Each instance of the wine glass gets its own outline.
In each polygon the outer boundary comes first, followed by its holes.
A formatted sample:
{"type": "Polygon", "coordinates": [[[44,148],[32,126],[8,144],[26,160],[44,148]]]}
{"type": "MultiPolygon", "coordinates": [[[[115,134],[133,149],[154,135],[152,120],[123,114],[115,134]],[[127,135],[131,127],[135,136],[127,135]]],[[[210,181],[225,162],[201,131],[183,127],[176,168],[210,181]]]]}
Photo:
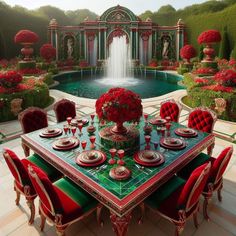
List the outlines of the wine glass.
{"type": "Polygon", "coordinates": [[[75,136],[76,128],[77,127],[73,126],[70,128],[73,136],[75,136]]]}
{"type": "Polygon", "coordinates": [[[117,150],[114,148],[113,148],[109,150],[111,157],[111,159],[107,162],[112,165],[116,163],[115,159],[114,158],[116,154],[117,150]]]}
{"type": "Polygon", "coordinates": [[[165,116],[165,120],[168,122],[166,123],[170,123],[171,119],[171,118],[172,117],[168,116],[166,118],[165,116]]]}
{"type": "Polygon", "coordinates": [[[67,117],[66,119],[68,123],[68,125],[70,125],[72,118],[73,117],[67,117]]]}
{"type": "Polygon", "coordinates": [[[157,150],[159,144],[157,144],[159,143],[155,141],[154,143],[153,141],[154,147],[154,149],[157,150]]]}
{"type": "Polygon", "coordinates": [[[79,136],[83,135],[82,134],[83,124],[84,123],[80,122],[78,124],[79,132],[80,130],[79,136]]]}
{"type": "Polygon", "coordinates": [[[66,124],[64,124],[63,127],[65,134],[66,135],[67,135],[69,128],[70,127],[66,124]]]}
{"type": "Polygon", "coordinates": [[[161,132],[161,136],[164,137],[165,137],[165,133],[166,129],[165,127],[162,127],[160,131],[161,132]]]}
{"type": "Polygon", "coordinates": [[[85,149],[87,144],[87,142],[88,141],[85,140],[81,141],[81,145],[84,152],[85,149]]]}
{"type": "Polygon", "coordinates": [[[149,115],[147,113],[144,113],[143,117],[144,115],[145,124],[147,124],[148,117],[149,115]]]}
{"type": "Polygon", "coordinates": [[[91,124],[95,123],[94,122],[94,120],[95,114],[91,114],[90,116],[91,120],[91,124]]]}
{"type": "Polygon", "coordinates": [[[168,138],[170,135],[170,129],[172,124],[169,122],[168,122],[164,125],[166,126],[167,134],[168,138]]]}
{"type": "Polygon", "coordinates": [[[121,159],[123,158],[125,153],[123,149],[119,149],[117,152],[117,154],[119,158],[119,160],[117,162],[118,165],[123,165],[126,163],[121,159]]]}
{"type": "Polygon", "coordinates": [[[148,149],[146,150],[150,149],[150,145],[151,137],[150,135],[146,135],[144,136],[145,138],[146,145],[145,149],[148,149]]]}
{"type": "Polygon", "coordinates": [[[95,148],[95,144],[96,136],[93,135],[89,137],[91,144],[91,149],[94,149],[95,148]]]}

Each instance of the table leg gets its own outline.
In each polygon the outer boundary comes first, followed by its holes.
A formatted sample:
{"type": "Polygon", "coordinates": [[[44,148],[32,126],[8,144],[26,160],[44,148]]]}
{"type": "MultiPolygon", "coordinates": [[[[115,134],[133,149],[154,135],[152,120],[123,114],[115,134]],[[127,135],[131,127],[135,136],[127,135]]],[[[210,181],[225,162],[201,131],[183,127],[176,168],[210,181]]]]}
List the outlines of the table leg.
{"type": "Polygon", "coordinates": [[[125,236],[127,232],[129,223],[131,219],[132,215],[131,217],[131,212],[130,212],[125,215],[121,217],[118,216],[112,212],[110,214],[111,223],[112,223],[113,230],[117,236],[125,236]]]}
{"type": "Polygon", "coordinates": [[[211,144],[207,149],[207,153],[210,157],[212,155],[213,149],[215,145],[215,142],[211,144]]]}
{"type": "Polygon", "coordinates": [[[22,143],[22,147],[24,151],[25,156],[28,157],[30,154],[30,148],[26,145],[22,143]]]}

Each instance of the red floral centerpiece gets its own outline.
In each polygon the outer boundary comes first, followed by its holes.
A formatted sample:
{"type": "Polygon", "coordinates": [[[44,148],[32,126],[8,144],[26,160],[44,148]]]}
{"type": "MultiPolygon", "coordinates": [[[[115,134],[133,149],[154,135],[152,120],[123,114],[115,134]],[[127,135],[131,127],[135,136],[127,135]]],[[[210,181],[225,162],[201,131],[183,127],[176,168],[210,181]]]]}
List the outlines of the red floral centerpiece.
{"type": "Polygon", "coordinates": [[[203,52],[206,56],[205,60],[207,61],[211,61],[213,60],[214,50],[212,47],[212,43],[220,42],[221,40],[221,35],[219,31],[215,30],[208,30],[201,33],[198,38],[198,43],[201,44],[206,44],[206,46],[203,50],[203,52]]]}
{"type": "Polygon", "coordinates": [[[185,46],[181,48],[180,52],[180,56],[184,59],[186,59],[187,63],[190,63],[190,59],[196,56],[197,53],[196,52],[195,48],[191,45],[185,45],[185,46]]]}
{"type": "Polygon", "coordinates": [[[5,88],[13,88],[17,86],[22,80],[23,79],[21,74],[15,71],[6,71],[8,72],[0,73],[0,86],[1,86],[5,88]]]}
{"type": "Polygon", "coordinates": [[[124,88],[112,88],[107,92],[102,95],[96,102],[96,112],[100,120],[114,121],[117,124],[111,130],[115,133],[126,133],[126,128],[122,124],[126,121],[138,121],[142,115],[142,107],[141,100],[140,96],[131,91],[124,88]]]}
{"type": "Polygon", "coordinates": [[[56,54],[56,49],[50,44],[43,44],[40,49],[40,56],[49,63],[55,58],[56,54]]]}
{"type": "Polygon", "coordinates": [[[21,30],[15,35],[14,39],[15,43],[19,43],[23,45],[25,47],[21,49],[22,54],[25,56],[24,60],[27,61],[31,60],[31,56],[33,52],[33,48],[31,46],[39,40],[39,38],[37,34],[29,30],[21,30]]]}

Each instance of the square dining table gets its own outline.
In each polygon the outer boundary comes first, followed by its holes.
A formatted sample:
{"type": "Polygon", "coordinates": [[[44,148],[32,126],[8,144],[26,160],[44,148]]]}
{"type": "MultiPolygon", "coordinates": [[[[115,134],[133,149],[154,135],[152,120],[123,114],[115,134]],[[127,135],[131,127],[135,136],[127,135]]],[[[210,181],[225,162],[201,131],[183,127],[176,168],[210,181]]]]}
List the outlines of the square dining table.
{"type": "MultiPolygon", "coordinates": [[[[107,155],[107,160],[101,165],[97,167],[85,167],[81,166],[76,163],[76,156],[83,151],[81,145],[71,150],[65,151],[56,150],[51,146],[56,139],[68,136],[63,133],[60,137],[52,138],[43,138],[38,135],[43,131],[39,130],[21,136],[22,143],[41,156],[45,160],[51,164],[94,197],[104,206],[110,210],[110,217],[113,227],[114,232],[118,235],[125,235],[127,231],[129,222],[132,216],[132,210],[167,181],[176,173],[205,149],[214,144],[215,139],[214,135],[198,131],[198,136],[190,138],[185,138],[186,146],[183,150],[171,150],[158,146],[157,151],[161,152],[165,159],[164,163],[155,167],[143,167],[135,162],[133,158],[133,154],[126,154],[124,158],[125,166],[132,172],[131,177],[126,180],[116,180],[111,178],[109,174],[110,169],[118,164],[111,165],[107,162],[110,159],[109,148],[104,147],[101,143],[98,131],[103,128],[96,119],[93,125],[97,128],[94,134],[96,136],[95,147],[96,150],[101,150],[107,155]]],[[[143,129],[145,120],[141,119],[140,123],[135,126],[139,129],[140,135],[140,145],[139,150],[144,150],[146,146],[143,129]]],[[[89,135],[85,126],[82,130],[81,136],[78,131],[74,134],[80,141],[87,140],[86,150],[90,149],[89,135]]],[[[154,142],[159,142],[161,134],[157,132],[155,125],[152,125],[153,129],[151,133],[151,143],[150,148],[154,151],[154,142]]],[[[177,128],[185,126],[172,122],[170,133],[170,137],[177,137],[174,131],[177,128]]],[[[65,123],[61,122],[49,128],[59,128],[62,130],[65,123]]],[[[104,126],[111,126],[112,124],[108,123],[104,126]]],[[[125,124],[128,125],[135,125],[133,124],[125,124]]],[[[72,137],[72,134],[67,135],[72,137]]]]}

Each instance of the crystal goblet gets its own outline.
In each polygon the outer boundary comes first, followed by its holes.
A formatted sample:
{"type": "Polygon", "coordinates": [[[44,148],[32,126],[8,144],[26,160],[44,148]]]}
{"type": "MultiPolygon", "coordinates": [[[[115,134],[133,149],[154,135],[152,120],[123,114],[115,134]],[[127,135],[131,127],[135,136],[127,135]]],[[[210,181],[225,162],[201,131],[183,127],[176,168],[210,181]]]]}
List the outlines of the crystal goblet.
{"type": "Polygon", "coordinates": [[[117,154],[119,158],[119,160],[117,162],[118,165],[123,165],[126,163],[121,159],[123,158],[125,153],[123,149],[119,149],[117,152],[117,154]]]}
{"type": "Polygon", "coordinates": [[[113,148],[109,150],[111,157],[111,159],[107,162],[112,165],[116,163],[115,159],[114,158],[116,154],[117,150],[114,148],[113,148]]]}

